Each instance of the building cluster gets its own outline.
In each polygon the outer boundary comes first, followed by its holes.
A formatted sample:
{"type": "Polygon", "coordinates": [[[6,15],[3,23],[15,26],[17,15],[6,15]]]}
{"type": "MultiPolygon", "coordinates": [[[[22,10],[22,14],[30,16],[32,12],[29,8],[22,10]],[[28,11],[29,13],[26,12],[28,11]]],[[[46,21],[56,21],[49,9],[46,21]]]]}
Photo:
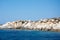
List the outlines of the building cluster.
{"type": "Polygon", "coordinates": [[[57,31],[55,30],[60,31],[60,18],[51,18],[49,19],[43,19],[36,21],[24,20],[15,21],[6,23],[1,26],[0,27],[1,29],[5,28],[16,29],[26,29],[39,30],[47,30],[48,31],[53,30],[57,31]]]}

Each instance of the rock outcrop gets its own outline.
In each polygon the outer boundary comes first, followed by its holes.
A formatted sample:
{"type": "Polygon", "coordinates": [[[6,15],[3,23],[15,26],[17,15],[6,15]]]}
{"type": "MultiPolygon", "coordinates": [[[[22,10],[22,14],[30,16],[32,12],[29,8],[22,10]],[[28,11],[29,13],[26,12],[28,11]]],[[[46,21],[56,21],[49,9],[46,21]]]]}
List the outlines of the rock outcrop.
{"type": "Polygon", "coordinates": [[[5,28],[3,29],[9,29],[7,28],[12,29],[26,29],[35,30],[39,30],[52,31],[60,31],[60,17],[56,18],[43,19],[36,21],[25,20],[21,20],[17,21],[9,22],[0,26],[1,29],[5,28]]]}

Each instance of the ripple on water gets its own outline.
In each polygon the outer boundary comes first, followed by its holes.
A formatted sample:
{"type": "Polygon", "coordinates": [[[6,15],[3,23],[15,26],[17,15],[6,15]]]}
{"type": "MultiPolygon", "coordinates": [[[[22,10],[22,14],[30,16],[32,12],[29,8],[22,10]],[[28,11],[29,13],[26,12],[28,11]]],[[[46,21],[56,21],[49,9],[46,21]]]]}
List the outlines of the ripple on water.
{"type": "Polygon", "coordinates": [[[43,31],[39,31],[27,30],[29,31],[25,30],[0,30],[0,40],[60,40],[60,32],[48,32],[50,31],[47,32],[43,31]]]}

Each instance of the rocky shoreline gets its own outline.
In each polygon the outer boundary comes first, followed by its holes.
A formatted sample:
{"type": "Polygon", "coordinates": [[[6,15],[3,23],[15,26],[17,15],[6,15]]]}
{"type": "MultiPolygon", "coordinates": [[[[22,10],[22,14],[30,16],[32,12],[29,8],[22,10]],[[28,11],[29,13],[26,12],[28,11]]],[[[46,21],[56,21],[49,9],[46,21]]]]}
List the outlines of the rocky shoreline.
{"type": "Polygon", "coordinates": [[[49,31],[59,31],[60,33],[60,17],[56,18],[51,18],[47,19],[49,18],[45,19],[41,19],[36,21],[26,20],[17,20],[19,21],[8,22],[2,25],[0,25],[0,29],[25,29],[32,30],[36,30],[49,31]]]}

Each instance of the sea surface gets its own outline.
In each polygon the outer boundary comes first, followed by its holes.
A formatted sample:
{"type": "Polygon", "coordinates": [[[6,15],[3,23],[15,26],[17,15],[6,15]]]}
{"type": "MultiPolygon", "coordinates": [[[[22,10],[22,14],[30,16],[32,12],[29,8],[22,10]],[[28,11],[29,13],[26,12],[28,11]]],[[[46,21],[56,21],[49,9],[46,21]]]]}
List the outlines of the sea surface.
{"type": "Polygon", "coordinates": [[[8,29],[4,30],[0,30],[0,40],[60,40],[60,32],[56,32],[44,31],[38,31],[34,30],[36,31],[32,30],[11,30],[8,29]]]}

